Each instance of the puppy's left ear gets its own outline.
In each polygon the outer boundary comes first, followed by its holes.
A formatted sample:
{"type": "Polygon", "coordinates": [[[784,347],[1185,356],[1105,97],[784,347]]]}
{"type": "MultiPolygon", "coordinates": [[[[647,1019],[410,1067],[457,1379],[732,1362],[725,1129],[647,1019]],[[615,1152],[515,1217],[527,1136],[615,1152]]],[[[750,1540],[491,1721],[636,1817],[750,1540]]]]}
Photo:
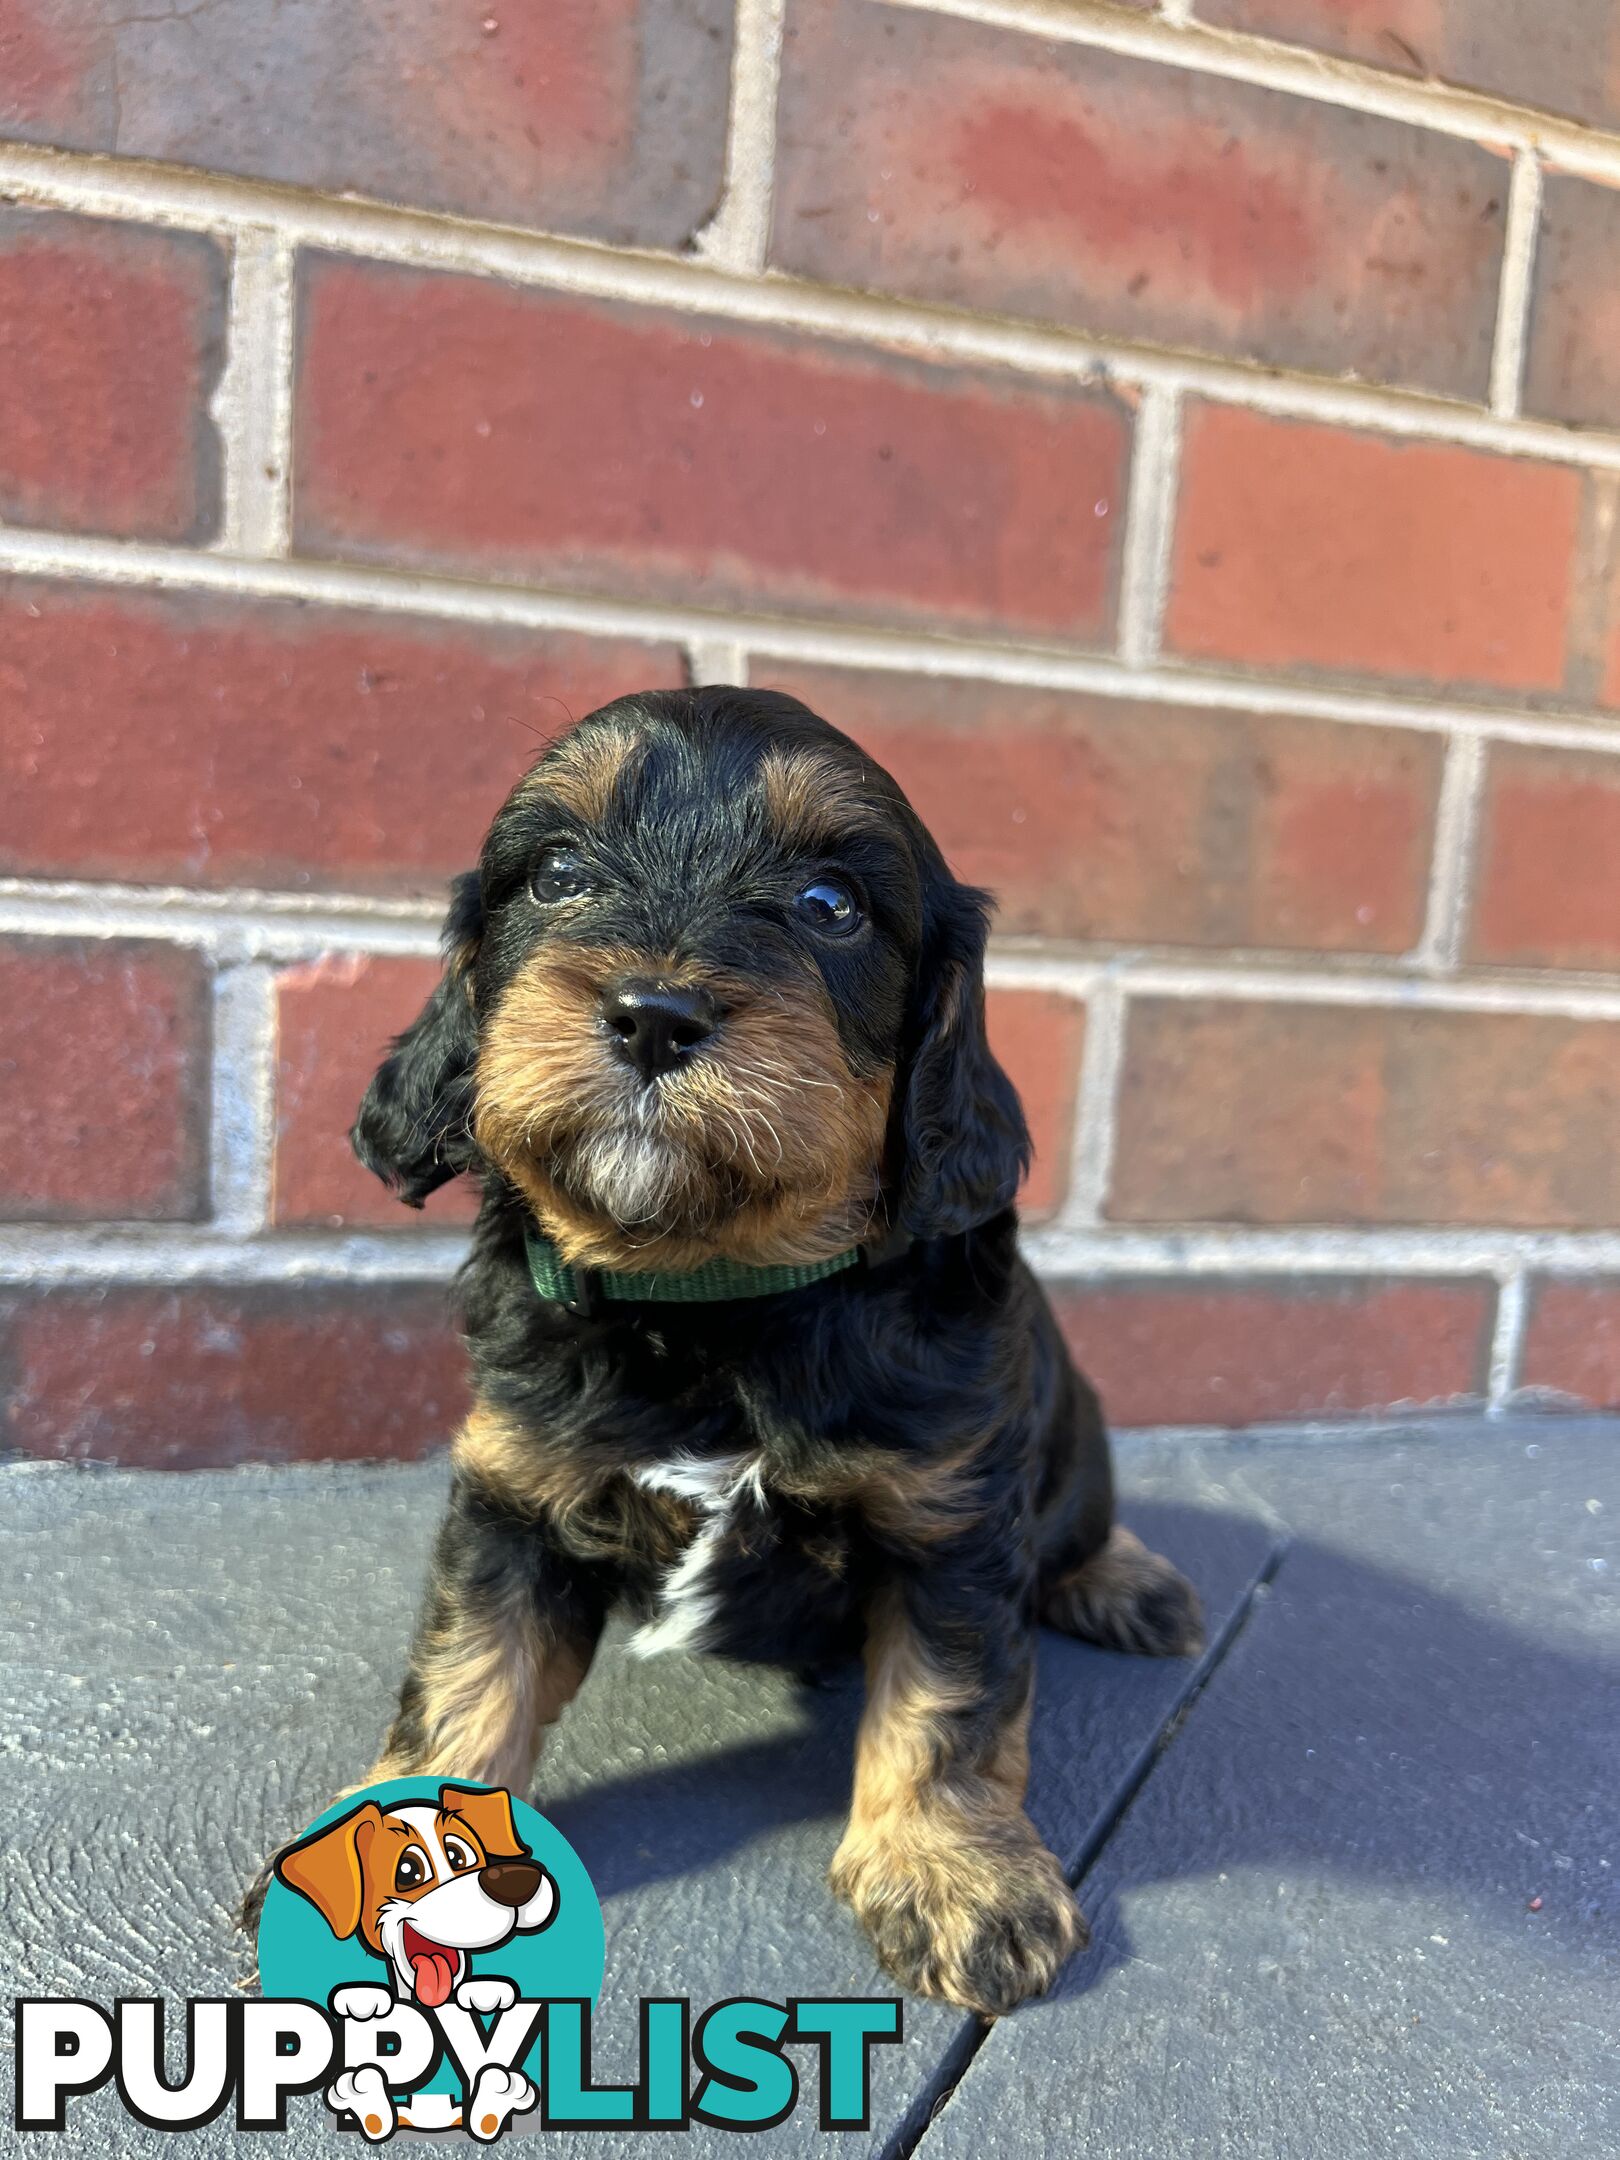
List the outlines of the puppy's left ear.
{"type": "Polygon", "coordinates": [[[461,1816],[473,1831],[490,1860],[527,1858],[529,1850],[518,1834],[509,1794],[501,1789],[487,1791],[477,1788],[447,1784],[440,1787],[439,1800],[441,1811],[461,1816]]]}
{"type": "Polygon", "coordinates": [[[925,882],[923,951],[913,1025],[913,1049],[900,1100],[897,1222],[918,1239],[954,1235],[985,1222],[1012,1203],[1029,1160],[1030,1140],[1017,1093],[990,1051],[985,1026],[984,958],[991,899],[985,892],[957,883],[939,862],[925,882]]]}
{"type": "Polygon", "coordinates": [[[275,1860],[273,1873],[285,1886],[306,1898],[322,1915],[335,1938],[342,1942],[357,1933],[364,1911],[364,1862],[372,1841],[383,1820],[376,1802],[367,1801],[355,1810],[282,1852],[275,1860]]]}
{"type": "Polygon", "coordinates": [[[477,1043],[469,980],[483,926],[479,875],[468,871],[455,879],[443,934],[444,974],[418,1018],[398,1037],[364,1095],[350,1138],[356,1156],[408,1205],[419,1209],[428,1195],[474,1162],[468,1129],[477,1043]]]}

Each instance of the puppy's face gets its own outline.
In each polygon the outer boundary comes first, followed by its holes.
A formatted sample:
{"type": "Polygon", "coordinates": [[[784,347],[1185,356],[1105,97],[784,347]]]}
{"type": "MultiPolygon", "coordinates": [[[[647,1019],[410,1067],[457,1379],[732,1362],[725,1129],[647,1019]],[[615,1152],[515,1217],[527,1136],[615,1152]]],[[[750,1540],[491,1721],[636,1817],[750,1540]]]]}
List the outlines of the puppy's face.
{"type": "Polygon", "coordinates": [[[880,776],[829,731],[709,724],[651,702],[615,708],[585,724],[545,760],[499,814],[484,852],[484,929],[474,974],[480,1033],[472,1126],[481,1151],[515,1183],[568,1256],[593,1263],[688,1265],[721,1252],[739,1259],[803,1259],[845,1248],[868,1230],[880,1196],[884,1140],[905,999],[920,934],[919,878],[905,830],[880,776]]]}
{"type": "MultiPolygon", "coordinates": [[[[977,1123],[1006,1157],[1015,1183],[1022,1122],[982,1042],[982,899],[951,881],[936,850],[888,774],[795,701],[766,693],[703,690],[623,699],[580,724],[533,770],[495,817],[475,881],[462,881],[447,935],[450,961],[438,1005],[403,1039],[366,1103],[355,1137],[364,1158],[413,1198],[476,1155],[521,1193],[565,1257],[580,1264],[681,1269],[720,1255],[749,1262],[799,1261],[841,1251],[895,1214],[919,1063],[959,1059],[961,1088],[935,1073],[934,1125],[940,1111],[977,1123]]],[[[1006,1161],[981,1165],[972,1205],[1011,1198],[1006,1161]]],[[[932,1129],[912,1133],[937,1155],[947,1138],[932,1129]]]]}

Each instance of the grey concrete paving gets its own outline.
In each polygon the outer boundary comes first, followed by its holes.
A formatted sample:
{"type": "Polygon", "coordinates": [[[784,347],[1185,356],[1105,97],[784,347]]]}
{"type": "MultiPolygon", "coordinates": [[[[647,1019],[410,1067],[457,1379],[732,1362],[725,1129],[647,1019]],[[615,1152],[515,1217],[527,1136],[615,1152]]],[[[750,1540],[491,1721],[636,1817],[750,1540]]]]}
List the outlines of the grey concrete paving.
{"type": "MultiPolygon", "coordinates": [[[[1620,1426],[1543,1421],[1408,1428],[1391,1437],[1124,1448],[1125,1518],[1192,1573],[1209,1604],[1213,1648],[1198,1669],[1117,1658],[1052,1638],[1043,1643],[1032,1810],[1075,1874],[1100,1938],[1057,1993],[992,2031],[936,2006],[908,2005],[905,2045],[876,2052],[874,2131],[834,2140],[803,2111],[749,2151],[1141,2154],[1581,2153],[1620,2150],[1613,2055],[1620,2014],[1613,1857],[1620,1426]]],[[[6,1873],[0,1953],[9,1993],[217,1995],[247,1972],[228,1908],[264,1852],[364,1766],[386,1715],[444,1475],[433,1465],[151,1475],[35,1466],[0,1471],[0,1730],[17,1830],[6,1873]]],[[[605,1902],[609,1973],[597,2022],[596,2075],[629,2072],[639,1996],[890,1992],[821,1877],[837,1837],[858,1694],[685,1658],[636,1665],[609,1646],[543,1766],[534,1797],[577,1846],[605,1902]]],[[[144,2154],[164,2144],[97,2095],[54,2150],[144,2154]]],[[[571,2151],[702,2154],[729,2141],[701,2128],[683,2135],[569,2139],[571,2151]]],[[[307,2101],[277,2151],[354,2153],[307,2101]]],[[[182,2147],[208,2155],[246,2141],[216,2125],[182,2147]]]]}
{"type": "Polygon", "coordinates": [[[1293,1538],[1274,1581],[1082,1887],[1096,1937],[1051,1998],[995,2028],[922,2143],[918,2160],[987,2160],[1045,2152],[1293,2160],[1303,2156],[1614,2156],[1620,2142],[1620,1434],[1543,1420],[1368,1446],[1247,1447],[1186,1458],[1190,1485],[1217,1459],[1226,1482],[1285,1517],[1293,1538]]]}

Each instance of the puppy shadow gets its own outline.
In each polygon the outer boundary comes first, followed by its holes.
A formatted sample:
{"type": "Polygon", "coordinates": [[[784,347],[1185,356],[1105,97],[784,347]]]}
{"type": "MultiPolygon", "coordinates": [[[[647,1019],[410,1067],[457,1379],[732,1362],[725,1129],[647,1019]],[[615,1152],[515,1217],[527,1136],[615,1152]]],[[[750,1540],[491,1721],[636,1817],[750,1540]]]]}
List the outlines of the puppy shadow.
{"type": "MultiPolygon", "coordinates": [[[[1087,1993],[1133,1953],[1121,1899],[1145,1885],[1240,1872],[1352,1883],[1361,1899],[1406,1898],[1431,1910],[1437,1897],[1464,1927],[1479,1920],[1518,1943],[1531,1916],[1539,1953],[1589,1959],[1601,1940],[1620,1951],[1620,1884],[1604,1855],[1615,1834],[1613,1726],[1620,1661],[1581,1648],[1567,1588],[1548,1599],[1540,1619],[1521,1629],[1397,1570],[1372,1565],[1317,1538],[1289,1542],[1274,1577],[1142,1790],[1140,1819],[1121,1823],[1093,1869],[1093,1948],[1064,1975],[1063,1994],[1087,1993]]],[[[1582,1565],[1565,1553],[1546,1553],[1549,1587],[1582,1565]]]]}
{"type": "Polygon", "coordinates": [[[833,1825],[847,1812],[862,1694],[859,1667],[852,1666],[834,1680],[795,1688],[801,1723],[794,1732],[592,1785],[561,1798],[548,1798],[542,1785],[535,1802],[577,1850],[604,1902],[663,1881],[712,1869],[787,1826],[824,1820],[833,1825]]]}
{"type": "MultiPolygon", "coordinates": [[[[1133,1953],[1119,1893],[1149,1883],[1251,1869],[1305,1872],[1486,1913],[1521,1928],[1532,1896],[1541,1946],[1589,1956],[1595,1931],[1620,1924],[1620,1893],[1599,1855],[1612,1822],[1614,1663],[1579,1649],[1555,1620],[1542,1640],[1418,1581],[1309,1539],[1294,1539],[1237,1632],[1202,1659],[1167,1666],[1045,1636],[1032,1735],[1031,1811],[1079,1883],[1095,1932],[1091,1950],[1072,1962],[1059,1988],[1065,1996],[1092,1990],[1133,1953]],[[1094,1737],[1107,1720],[1126,1720],[1129,1746],[1110,1749],[1094,1737]]],[[[795,1731],[595,1784],[542,1806],[575,1845],[605,1900],[723,1864],[790,1826],[824,1823],[829,1854],[847,1805],[862,1689],[854,1668],[835,1684],[800,1691],[795,1731]]],[[[1199,1559],[1245,1551],[1259,1567],[1267,1548],[1252,1519],[1189,1506],[1134,1506],[1129,1522],[1209,1593],[1199,1559]]],[[[1208,1599],[1215,1635],[1233,1607],[1208,1599]]]]}

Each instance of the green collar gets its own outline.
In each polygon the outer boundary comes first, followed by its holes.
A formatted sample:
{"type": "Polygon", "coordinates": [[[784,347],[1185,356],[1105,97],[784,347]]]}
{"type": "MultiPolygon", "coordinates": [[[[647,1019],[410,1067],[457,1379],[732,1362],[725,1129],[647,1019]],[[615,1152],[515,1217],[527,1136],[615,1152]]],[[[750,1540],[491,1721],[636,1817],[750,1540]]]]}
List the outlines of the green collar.
{"type": "Polygon", "coordinates": [[[749,1266],[720,1257],[686,1273],[649,1273],[574,1267],[563,1260],[550,1240],[531,1228],[524,1233],[530,1279],[539,1297],[585,1316],[593,1312],[599,1302],[705,1303],[757,1298],[800,1288],[891,1253],[887,1243],[881,1248],[854,1247],[824,1260],[795,1265],[749,1266]]]}

